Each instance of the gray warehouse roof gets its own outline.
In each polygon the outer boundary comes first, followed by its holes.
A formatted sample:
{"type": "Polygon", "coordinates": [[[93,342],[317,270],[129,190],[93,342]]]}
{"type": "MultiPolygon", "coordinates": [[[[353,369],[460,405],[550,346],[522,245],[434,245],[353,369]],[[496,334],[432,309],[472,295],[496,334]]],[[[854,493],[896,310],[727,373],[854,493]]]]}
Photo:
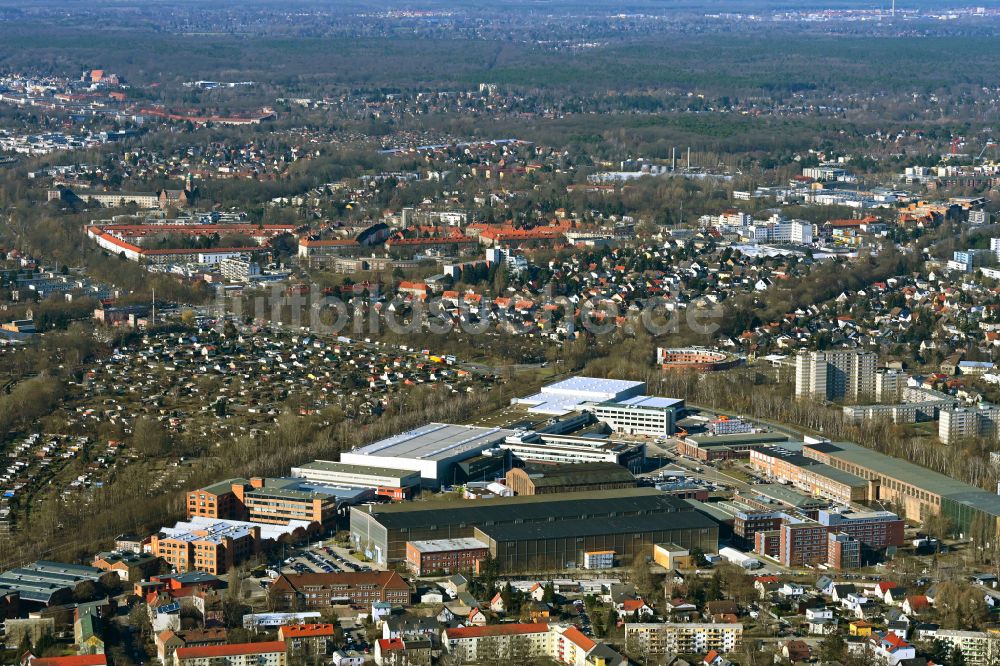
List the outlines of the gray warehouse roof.
{"type": "Polygon", "coordinates": [[[477,528],[482,532],[498,542],[510,541],[557,539],[605,535],[688,529],[704,529],[717,528],[717,523],[697,511],[689,510],[676,513],[635,516],[565,520],[554,522],[493,525],[477,528]]]}
{"type": "Polygon", "coordinates": [[[21,599],[47,604],[55,593],[64,589],[73,589],[80,581],[97,581],[105,572],[94,567],[41,560],[23,567],[0,573],[0,591],[18,591],[21,599]]]}
{"type": "Polygon", "coordinates": [[[354,450],[349,453],[385,457],[434,460],[450,458],[465,451],[477,451],[491,444],[501,442],[508,436],[513,435],[515,431],[498,428],[490,428],[462,425],[432,423],[385,439],[380,440],[354,450]]]}
{"type": "MultiPolygon", "coordinates": [[[[370,514],[381,524],[393,529],[426,527],[432,525],[458,524],[481,525],[491,521],[534,520],[587,518],[591,515],[599,516],[614,512],[621,514],[636,512],[646,514],[675,512],[689,509],[682,501],[651,488],[629,488],[614,490],[571,493],[561,493],[556,496],[540,495],[499,498],[478,502],[435,501],[373,506],[370,514]]],[[[355,507],[351,512],[369,513],[363,509],[355,507]]]]}

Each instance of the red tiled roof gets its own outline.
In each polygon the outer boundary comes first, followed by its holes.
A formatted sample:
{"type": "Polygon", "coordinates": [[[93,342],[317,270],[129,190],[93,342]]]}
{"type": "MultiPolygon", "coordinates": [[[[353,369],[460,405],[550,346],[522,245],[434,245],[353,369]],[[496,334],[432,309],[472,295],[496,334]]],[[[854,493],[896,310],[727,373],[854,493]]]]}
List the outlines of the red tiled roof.
{"type": "Polygon", "coordinates": [[[396,638],[389,639],[379,639],[378,643],[381,653],[401,650],[405,650],[405,645],[402,639],[396,638]]]}
{"type": "Polygon", "coordinates": [[[575,627],[570,627],[564,631],[562,635],[571,641],[587,653],[596,646],[596,642],[584,635],[580,630],[575,627]]]}
{"type": "Polygon", "coordinates": [[[334,634],[335,628],[333,624],[324,624],[304,624],[286,625],[279,628],[279,638],[284,639],[298,637],[309,637],[330,636],[334,634]]]}
{"type": "Polygon", "coordinates": [[[249,643],[208,646],[178,648],[176,652],[177,659],[208,658],[243,655],[283,652],[287,649],[284,641],[267,641],[269,642],[249,643]]]}

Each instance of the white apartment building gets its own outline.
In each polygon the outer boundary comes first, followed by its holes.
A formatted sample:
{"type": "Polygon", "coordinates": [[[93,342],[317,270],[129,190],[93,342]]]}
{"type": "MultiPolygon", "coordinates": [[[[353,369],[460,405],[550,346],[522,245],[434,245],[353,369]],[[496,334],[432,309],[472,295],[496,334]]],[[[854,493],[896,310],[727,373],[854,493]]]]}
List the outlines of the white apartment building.
{"type": "Polygon", "coordinates": [[[872,399],[876,392],[876,371],[877,355],[873,352],[853,350],[831,350],[825,351],[800,352],[796,357],[796,383],[795,394],[798,399],[808,397],[834,400],[843,399],[850,402],[861,402],[872,399]]]}
{"type": "Polygon", "coordinates": [[[877,402],[887,404],[900,402],[904,388],[906,388],[909,378],[909,374],[901,370],[889,369],[885,369],[877,372],[875,376],[875,398],[877,402]]]}
{"type": "Polygon", "coordinates": [[[948,646],[950,652],[956,648],[960,650],[966,664],[970,666],[984,666],[995,663],[1000,656],[1000,635],[983,632],[939,629],[935,634],[935,638],[948,646]]]}
{"type": "Polygon", "coordinates": [[[813,228],[810,222],[799,220],[779,221],[756,222],[751,226],[747,227],[746,235],[751,240],[759,242],[784,243],[793,243],[810,244],[813,240],[813,228]]]}
{"type": "Polygon", "coordinates": [[[561,626],[542,623],[525,624],[506,624],[449,628],[442,633],[442,647],[458,664],[475,664],[506,659],[511,663],[536,658],[545,658],[566,666],[601,666],[618,661],[622,658],[608,647],[589,638],[573,626],[561,626]]]}
{"type": "Polygon", "coordinates": [[[918,404],[873,404],[871,405],[845,405],[842,410],[846,420],[855,425],[860,425],[864,420],[883,419],[889,419],[895,424],[913,423],[917,421],[918,414],[923,412],[918,404]]]}
{"type": "Polygon", "coordinates": [[[271,641],[267,642],[188,647],[178,648],[174,653],[174,666],[286,666],[286,644],[280,641],[271,641]]]}
{"type": "Polygon", "coordinates": [[[944,443],[953,443],[962,439],[976,437],[996,439],[1000,436],[1000,406],[985,404],[981,404],[974,408],[961,407],[949,409],[941,409],[939,417],[939,427],[938,438],[944,443]]]}
{"type": "Polygon", "coordinates": [[[259,264],[251,259],[248,255],[240,255],[223,258],[219,263],[219,268],[222,275],[226,280],[237,282],[248,282],[261,275],[261,269],[259,264]]]}
{"type": "Polygon", "coordinates": [[[625,644],[630,652],[637,654],[703,654],[712,649],[722,653],[729,653],[737,650],[742,640],[743,626],[739,623],[625,623],[625,644]]]}
{"type": "Polygon", "coordinates": [[[950,410],[942,410],[939,417],[939,430],[938,434],[939,440],[945,443],[953,443],[962,439],[974,437],[978,434],[977,415],[973,410],[966,408],[959,408],[950,410]]]}

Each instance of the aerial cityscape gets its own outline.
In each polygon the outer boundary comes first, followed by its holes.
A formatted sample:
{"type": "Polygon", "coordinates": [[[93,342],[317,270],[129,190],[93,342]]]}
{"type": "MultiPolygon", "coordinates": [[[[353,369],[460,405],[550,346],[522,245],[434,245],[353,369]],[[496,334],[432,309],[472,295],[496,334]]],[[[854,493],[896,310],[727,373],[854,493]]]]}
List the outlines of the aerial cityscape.
{"type": "Polygon", "coordinates": [[[1000,5],[949,0],[413,0],[0,0],[0,460],[0,664],[16,666],[765,666],[1000,666],[1000,25],[1000,5]]]}

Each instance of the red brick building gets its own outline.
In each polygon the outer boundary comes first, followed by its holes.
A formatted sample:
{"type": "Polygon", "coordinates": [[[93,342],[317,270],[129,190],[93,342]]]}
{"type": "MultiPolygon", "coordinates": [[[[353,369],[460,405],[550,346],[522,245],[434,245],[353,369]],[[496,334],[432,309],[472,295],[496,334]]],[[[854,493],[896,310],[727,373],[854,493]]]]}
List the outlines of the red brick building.
{"type": "Polygon", "coordinates": [[[278,577],[269,589],[272,599],[277,608],[286,610],[298,605],[304,608],[322,608],[340,604],[352,604],[368,607],[374,602],[406,604],[410,602],[410,588],[407,582],[395,571],[374,571],[369,572],[285,574],[278,577]]]}
{"type": "Polygon", "coordinates": [[[454,538],[450,539],[411,541],[406,542],[406,556],[408,569],[418,576],[425,575],[431,572],[442,572],[446,574],[461,573],[469,573],[477,571],[478,565],[489,553],[488,545],[474,538],[454,538]]]}

